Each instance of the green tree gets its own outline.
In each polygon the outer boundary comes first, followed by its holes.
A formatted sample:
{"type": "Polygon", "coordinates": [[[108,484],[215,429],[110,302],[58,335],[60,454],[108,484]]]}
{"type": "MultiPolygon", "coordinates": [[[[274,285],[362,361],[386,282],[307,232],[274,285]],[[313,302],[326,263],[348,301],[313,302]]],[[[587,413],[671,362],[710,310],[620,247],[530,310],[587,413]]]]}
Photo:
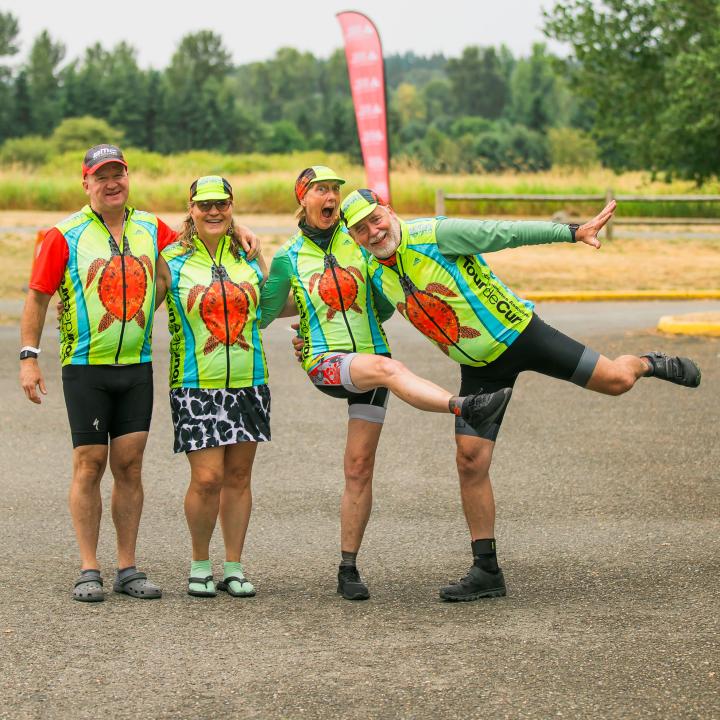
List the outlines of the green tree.
{"type": "Polygon", "coordinates": [[[150,92],[150,74],[140,70],[137,64],[135,50],[124,42],[107,52],[99,43],[87,48],[82,62],[74,62],[65,67],[61,74],[63,94],[63,114],[67,117],[85,115],[106,118],[110,124],[122,130],[129,144],[140,147],[152,147],[150,139],[153,134],[156,115],[153,111],[156,98],[150,92]]]}
{"type": "Polygon", "coordinates": [[[474,46],[465,48],[461,57],[456,59],[450,59],[447,64],[447,75],[452,85],[457,111],[460,115],[476,115],[492,119],[501,117],[508,97],[508,87],[499,58],[494,48],[481,49],[474,46]]]}
{"type": "Polygon", "coordinates": [[[688,139],[680,132],[668,136],[663,126],[672,119],[677,129],[680,115],[669,107],[678,101],[687,111],[689,98],[684,88],[689,78],[694,78],[696,93],[706,92],[706,80],[702,69],[712,67],[712,48],[717,42],[718,0],[608,0],[601,5],[589,0],[570,0],[555,5],[546,15],[545,32],[552,38],[571,44],[574,57],[571,65],[573,86],[588,101],[585,107],[591,115],[594,135],[600,147],[603,160],[615,169],[638,168],[675,171],[697,177],[708,174],[712,162],[699,165],[676,162],[682,153],[700,159],[715,142],[712,118],[707,113],[717,116],[720,109],[713,99],[701,103],[705,121],[694,125],[696,131],[688,139]]]}
{"type": "MultiPolygon", "coordinates": [[[[6,138],[16,134],[18,129],[14,121],[14,91],[12,85],[12,72],[6,65],[0,64],[0,143],[6,138]]],[[[19,31],[18,20],[10,13],[0,12],[0,58],[13,57],[19,50],[16,42],[19,31]]]]}
{"type": "Polygon", "coordinates": [[[570,102],[569,93],[562,80],[557,74],[555,66],[555,58],[548,54],[543,44],[534,44],[530,58],[523,58],[517,61],[510,80],[511,99],[508,110],[508,115],[512,122],[525,125],[532,129],[544,132],[549,127],[569,124],[570,102]]]}
{"type": "Polygon", "coordinates": [[[65,48],[63,44],[54,42],[47,31],[43,31],[34,41],[26,68],[29,99],[31,103],[31,122],[30,131],[43,135],[48,135],[61,119],[61,109],[59,75],[59,66],[65,55],[65,48]]]}
{"type": "Polygon", "coordinates": [[[228,102],[229,76],[232,70],[229,53],[223,46],[221,37],[209,31],[201,31],[184,37],[164,74],[162,85],[162,108],[158,122],[158,130],[155,140],[159,149],[166,152],[173,152],[194,149],[228,149],[235,141],[235,102],[228,102]]]}
{"type": "Polygon", "coordinates": [[[177,49],[171,58],[171,62],[166,71],[166,76],[169,83],[178,87],[190,84],[199,87],[211,78],[220,79],[226,78],[232,69],[231,56],[229,52],[223,45],[222,38],[208,29],[183,36],[177,49]]]}
{"type": "Polygon", "coordinates": [[[717,19],[711,30],[697,46],[689,46],[668,63],[666,75],[670,95],[660,117],[659,157],[662,166],[677,174],[695,179],[698,183],[709,177],[720,173],[720,91],[717,85],[717,79],[720,75],[720,32],[717,19]]]}

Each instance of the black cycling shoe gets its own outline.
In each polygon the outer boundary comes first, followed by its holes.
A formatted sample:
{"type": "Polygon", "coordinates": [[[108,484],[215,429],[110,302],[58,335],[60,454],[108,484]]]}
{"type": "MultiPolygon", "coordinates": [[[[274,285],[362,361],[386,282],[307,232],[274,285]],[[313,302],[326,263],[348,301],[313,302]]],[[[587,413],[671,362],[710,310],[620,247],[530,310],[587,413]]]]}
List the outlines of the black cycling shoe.
{"type": "Polygon", "coordinates": [[[488,572],[479,567],[473,565],[465,577],[456,583],[440,588],[439,595],[443,600],[452,602],[471,601],[483,598],[506,596],[506,588],[503,574],[500,568],[497,573],[488,572]]]}
{"type": "Polygon", "coordinates": [[[676,356],[669,356],[660,352],[651,352],[642,355],[640,357],[648,359],[651,365],[651,371],[648,376],[651,376],[684,386],[691,387],[698,387],[701,380],[701,371],[695,362],[688,358],[676,356]]]}
{"type": "Polygon", "coordinates": [[[369,593],[367,585],[363,582],[356,567],[354,566],[340,566],[338,572],[338,582],[337,593],[341,594],[344,599],[351,600],[365,600],[369,598],[369,593]]]}
{"type": "Polygon", "coordinates": [[[503,388],[495,392],[467,395],[461,407],[461,417],[477,432],[481,434],[502,414],[510,400],[512,393],[512,388],[503,388]]]}

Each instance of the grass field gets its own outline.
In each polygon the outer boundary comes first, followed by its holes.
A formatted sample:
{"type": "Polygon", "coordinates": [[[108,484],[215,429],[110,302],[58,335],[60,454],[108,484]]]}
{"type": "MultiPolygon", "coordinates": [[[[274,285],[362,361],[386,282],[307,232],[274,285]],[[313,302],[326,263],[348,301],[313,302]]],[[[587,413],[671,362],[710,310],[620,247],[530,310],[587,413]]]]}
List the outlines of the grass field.
{"type": "MultiPolygon", "coordinates": [[[[132,150],[127,153],[132,179],[132,200],[135,205],[159,212],[181,212],[185,205],[189,186],[196,177],[207,174],[224,174],[234,185],[236,210],[241,213],[291,213],[295,210],[294,182],[299,170],[311,164],[326,163],[347,179],[347,189],[366,185],[363,167],[349,164],[343,156],[302,153],[279,156],[227,156],[203,151],[167,157],[140,152],[135,159],[132,150]]],[[[391,176],[393,206],[402,214],[419,216],[434,213],[435,192],[439,188],[455,193],[603,194],[610,188],[617,194],[720,194],[720,186],[716,181],[697,189],[691,182],[675,181],[669,184],[654,180],[646,173],[635,172],[618,175],[603,169],[565,173],[556,171],[531,174],[463,175],[433,175],[407,167],[395,170],[391,176]]],[[[0,170],[0,210],[30,210],[71,211],[85,202],[79,175],[79,154],[69,153],[55,159],[48,165],[34,170],[6,168],[0,170]]],[[[579,204],[514,203],[494,201],[448,204],[448,213],[460,214],[548,216],[561,209],[577,217],[593,215],[599,203],[579,204]]],[[[624,203],[618,210],[619,216],[694,217],[720,217],[720,203],[650,203],[624,203]]]]}
{"type": "MultiPolygon", "coordinates": [[[[588,247],[565,244],[520,248],[496,253],[485,257],[501,279],[519,292],[534,291],[607,290],[717,290],[720,285],[720,239],[696,239],[690,232],[677,228],[677,237],[670,239],[633,237],[605,242],[601,250],[596,251],[588,247]]],[[[23,297],[27,284],[37,228],[50,226],[61,218],[56,212],[0,212],[0,261],[3,271],[0,275],[0,299],[15,299],[23,297]]],[[[247,215],[240,216],[263,240],[265,257],[269,259],[289,235],[295,223],[292,215],[247,215]]],[[[162,218],[176,227],[181,220],[182,214],[165,213],[162,218]]],[[[720,232],[720,225],[713,230],[720,232]]]]}

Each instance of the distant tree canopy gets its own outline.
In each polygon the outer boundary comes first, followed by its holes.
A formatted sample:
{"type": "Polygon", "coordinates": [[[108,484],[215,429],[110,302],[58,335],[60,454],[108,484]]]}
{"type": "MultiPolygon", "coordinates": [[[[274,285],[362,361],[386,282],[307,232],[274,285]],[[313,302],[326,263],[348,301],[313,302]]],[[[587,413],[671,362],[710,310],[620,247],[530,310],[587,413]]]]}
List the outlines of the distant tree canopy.
{"type": "Polygon", "coordinates": [[[567,0],[557,4],[547,13],[545,30],[548,36],[571,44],[575,58],[567,66],[572,89],[581,97],[590,122],[590,129],[599,144],[603,162],[616,169],[639,168],[672,173],[700,180],[717,174],[720,167],[720,95],[717,91],[717,74],[720,67],[720,3],[716,0],[606,0],[602,4],[591,0],[567,0]]]}
{"type": "MultiPolygon", "coordinates": [[[[720,66],[719,0],[569,0],[555,5],[545,16],[545,34],[570,45],[573,54],[565,60],[550,54],[544,44],[536,44],[528,57],[516,57],[505,47],[465,47],[457,57],[420,57],[411,52],[386,58],[389,133],[393,159],[428,171],[467,172],[546,169],[553,164],[584,169],[600,161],[613,169],[639,168],[702,179],[717,174],[720,157],[720,94],[714,90],[720,66]]],[[[123,42],[110,49],[94,44],[81,57],[65,62],[65,48],[44,31],[35,40],[25,60],[17,62],[19,22],[9,13],[0,14],[0,161],[37,163],[69,143],[97,135],[92,117],[107,123],[107,137],[121,138],[126,145],[167,153],[204,149],[235,153],[247,152],[280,153],[296,150],[343,152],[361,159],[344,53],[340,48],[324,59],[292,48],[281,48],[267,61],[235,66],[220,36],[205,29],[183,37],[165,70],[145,70],[138,67],[135,49],[123,42]]]]}

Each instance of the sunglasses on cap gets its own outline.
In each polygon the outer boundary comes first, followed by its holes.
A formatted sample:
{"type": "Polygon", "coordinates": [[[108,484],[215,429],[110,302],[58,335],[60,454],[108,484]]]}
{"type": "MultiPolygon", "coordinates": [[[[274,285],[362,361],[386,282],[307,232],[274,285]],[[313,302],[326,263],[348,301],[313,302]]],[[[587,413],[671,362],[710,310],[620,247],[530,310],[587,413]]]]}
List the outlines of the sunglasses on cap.
{"type": "Polygon", "coordinates": [[[206,213],[211,211],[213,207],[216,207],[218,211],[222,212],[228,209],[232,201],[229,199],[222,199],[218,200],[207,200],[195,201],[195,205],[201,212],[206,213]]]}

